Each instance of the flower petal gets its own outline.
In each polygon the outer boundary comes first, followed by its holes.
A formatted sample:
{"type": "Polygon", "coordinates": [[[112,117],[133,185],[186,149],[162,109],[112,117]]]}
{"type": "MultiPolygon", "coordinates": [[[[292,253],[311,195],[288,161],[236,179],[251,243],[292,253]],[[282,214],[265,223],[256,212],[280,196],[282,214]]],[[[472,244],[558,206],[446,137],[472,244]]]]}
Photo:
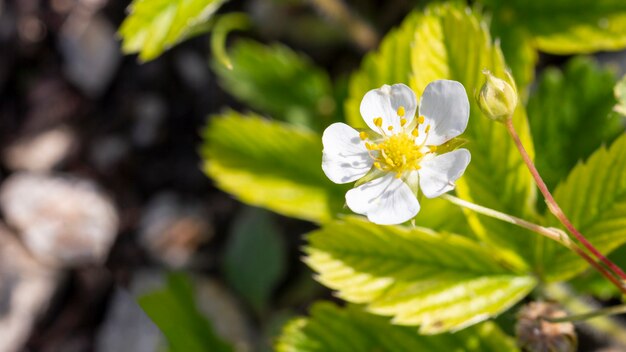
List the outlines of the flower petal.
{"type": "Polygon", "coordinates": [[[369,155],[364,142],[359,137],[359,132],[344,123],[335,123],[326,128],[322,137],[323,148],[322,168],[324,172],[331,181],[342,184],[352,182],[364,176],[372,168],[373,160],[369,155]]]}
{"type": "Polygon", "coordinates": [[[419,182],[422,193],[428,198],[434,198],[455,188],[454,182],[462,176],[471,158],[470,152],[466,149],[459,149],[454,151],[437,156],[421,163],[421,168],[419,171],[419,182]]]}
{"type": "Polygon", "coordinates": [[[383,225],[399,224],[407,221],[416,216],[419,211],[420,206],[415,196],[407,184],[393,174],[387,174],[387,175],[364,184],[347,192],[346,195],[346,202],[349,208],[356,213],[366,215],[371,222],[383,225]]]}
{"type": "Polygon", "coordinates": [[[417,107],[417,100],[414,92],[407,86],[403,84],[395,84],[391,86],[385,85],[378,89],[371,90],[365,94],[361,103],[360,108],[361,115],[368,126],[373,130],[380,133],[381,129],[386,134],[398,133],[401,129],[400,117],[397,110],[402,106],[404,110],[404,117],[406,120],[406,125],[410,124],[414,118],[417,107]],[[382,125],[380,128],[375,125],[374,118],[382,117],[382,125]],[[391,126],[392,128],[391,133],[388,128],[391,126]]]}
{"type": "Polygon", "coordinates": [[[420,126],[419,132],[421,134],[425,132],[426,126],[431,125],[429,133],[426,141],[428,145],[440,145],[453,138],[459,135],[466,129],[469,117],[469,102],[465,89],[462,84],[456,81],[446,80],[438,80],[430,83],[425,89],[421,101],[419,109],[419,114],[424,116],[425,120],[420,126]]]}

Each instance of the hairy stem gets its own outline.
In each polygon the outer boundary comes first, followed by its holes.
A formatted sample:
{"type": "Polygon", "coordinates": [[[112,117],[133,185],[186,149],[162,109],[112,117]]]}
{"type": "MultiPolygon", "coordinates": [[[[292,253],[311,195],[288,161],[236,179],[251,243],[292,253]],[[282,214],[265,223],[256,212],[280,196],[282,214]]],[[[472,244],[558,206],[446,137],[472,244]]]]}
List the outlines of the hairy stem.
{"type": "MultiPolygon", "coordinates": [[[[581,244],[586,248],[597,258],[615,273],[621,280],[626,281],[626,273],[620,268],[601,253],[575,228],[559,206],[553,197],[523,145],[517,133],[513,124],[512,117],[505,122],[505,125],[539,189],[543,195],[550,211],[581,244]]],[[[625,286],[622,282],[619,286],[625,286]]]]}

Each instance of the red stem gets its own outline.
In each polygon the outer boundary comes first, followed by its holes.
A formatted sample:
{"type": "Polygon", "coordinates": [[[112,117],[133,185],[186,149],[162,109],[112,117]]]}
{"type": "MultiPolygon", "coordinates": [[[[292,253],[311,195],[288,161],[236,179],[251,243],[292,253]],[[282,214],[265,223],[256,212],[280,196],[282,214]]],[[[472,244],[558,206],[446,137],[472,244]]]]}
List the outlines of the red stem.
{"type": "MultiPolygon", "coordinates": [[[[524,147],[516,131],[511,117],[505,123],[506,127],[536,183],[538,187],[545,199],[549,209],[554,215],[578,241],[602,262],[606,265],[621,279],[626,281],[626,273],[620,268],[597,250],[573,225],[556,202],[540,175],[524,147]]],[[[624,287],[623,283],[618,286],[624,287]]]]}
{"type": "Polygon", "coordinates": [[[626,294],[626,287],[622,284],[618,278],[614,276],[611,272],[609,272],[601,265],[597,262],[580,248],[575,246],[571,247],[567,247],[575,251],[578,255],[584,259],[591,265],[599,272],[615,285],[622,293],[622,294],[626,294]]]}

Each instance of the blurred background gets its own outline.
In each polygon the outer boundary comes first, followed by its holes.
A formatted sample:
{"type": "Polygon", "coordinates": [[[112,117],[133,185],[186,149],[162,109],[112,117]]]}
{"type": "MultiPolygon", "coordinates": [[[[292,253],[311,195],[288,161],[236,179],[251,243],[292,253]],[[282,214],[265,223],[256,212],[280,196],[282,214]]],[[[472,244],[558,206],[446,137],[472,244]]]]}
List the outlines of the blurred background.
{"type": "MultiPolygon", "coordinates": [[[[201,170],[201,132],[209,116],[230,107],[247,111],[221,88],[210,65],[209,37],[199,36],[174,47],[155,60],[141,65],[135,56],[122,56],[117,30],[124,19],[129,0],[0,0],[0,249],[0,352],[25,351],[155,351],[164,347],[164,338],[136,302],[142,296],[146,305],[167,301],[169,289],[192,283],[198,318],[207,320],[220,338],[229,341],[240,351],[267,351],[286,319],[305,313],[309,303],[318,298],[333,299],[329,291],[316,283],[301,259],[302,234],[316,228],[313,224],[245,206],[217,189],[201,170]]],[[[345,93],[347,77],[387,31],[401,21],[418,2],[412,1],[245,0],[227,2],[219,12],[245,11],[252,19],[254,30],[235,34],[267,43],[280,42],[304,54],[329,73],[335,85],[338,102],[345,93]]],[[[616,72],[623,73],[623,54],[599,55],[600,60],[616,63],[616,72]]],[[[563,63],[567,58],[541,55],[540,66],[563,63]]],[[[330,101],[326,108],[341,113],[340,105],[330,101]]],[[[176,312],[167,311],[175,322],[176,312]]]]}
{"type": "MultiPolygon", "coordinates": [[[[150,63],[140,64],[135,56],[122,56],[116,31],[125,16],[129,0],[0,0],[0,260],[0,351],[156,351],[165,341],[134,299],[165,286],[170,271],[184,271],[193,282],[201,316],[212,322],[219,334],[243,350],[266,350],[286,319],[305,310],[311,299],[330,295],[314,281],[300,258],[301,234],[315,228],[311,224],[243,206],[215,188],[202,171],[199,153],[202,129],[209,114],[240,105],[221,90],[209,65],[210,53],[207,35],[184,42],[150,63]]],[[[376,45],[380,34],[399,22],[414,5],[409,1],[353,1],[333,9],[333,2],[286,0],[229,1],[219,12],[246,11],[255,22],[255,30],[244,34],[264,42],[280,41],[306,54],[340,80],[357,67],[362,54],[376,45]],[[379,22],[364,21],[369,17],[379,22]]]]}

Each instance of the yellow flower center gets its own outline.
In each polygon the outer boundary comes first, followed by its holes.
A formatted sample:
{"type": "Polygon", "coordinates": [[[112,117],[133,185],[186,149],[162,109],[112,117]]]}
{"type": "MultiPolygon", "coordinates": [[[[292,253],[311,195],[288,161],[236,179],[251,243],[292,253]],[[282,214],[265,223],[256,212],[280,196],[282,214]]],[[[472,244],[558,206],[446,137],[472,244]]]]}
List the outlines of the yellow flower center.
{"type": "Polygon", "coordinates": [[[400,178],[405,171],[419,170],[420,166],[420,162],[424,155],[421,151],[421,146],[415,144],[415,138],[412,134],[399,133],[388,137],[378,144],[370,145],[369,149],[379,151],[378,156],[374,157],[374,166],[378,169],[383,171],[396,173],[396,177],[400,178]]]}
{"type": "MultiPolygon", "coordinates": [[[[417,127],[410,131],[405,130],[395,134],[389,135],[384,135],[383,139],[374,143],[365,143],[370,155],[374,161],[374,167],[382,171],[395,173],[398,179],[406,172],[421,169],[420,163],[424,156],[429,153],[436,151],[436,146],[429,146],[429,150],[424,152],[423,148],[425,144],[415,144],[419,134],[417,127]],[[379,153],[371,153],[376,150],[379,153]]],[[[382,124],[382,118],[375,118],[374,123],[383,133],[382,124]]],[[[420,115],[417,119],[418,125],[424,123],[424,117],[420,115]]],[[[365,141],[368,136],[365,132],[360,132],[360,138],[365,141]]],[[[404,108],[400,107],[398,113],[399,117],[404,115],[404,108]]],[[[404,127],[407,119],[401,118],[401,126],[404,127]]],[[[429,134],[430,126],[426,126],[425,133],[429,134]]],[[[391,125],[387,130],[392,131],[391,125]]]]}

